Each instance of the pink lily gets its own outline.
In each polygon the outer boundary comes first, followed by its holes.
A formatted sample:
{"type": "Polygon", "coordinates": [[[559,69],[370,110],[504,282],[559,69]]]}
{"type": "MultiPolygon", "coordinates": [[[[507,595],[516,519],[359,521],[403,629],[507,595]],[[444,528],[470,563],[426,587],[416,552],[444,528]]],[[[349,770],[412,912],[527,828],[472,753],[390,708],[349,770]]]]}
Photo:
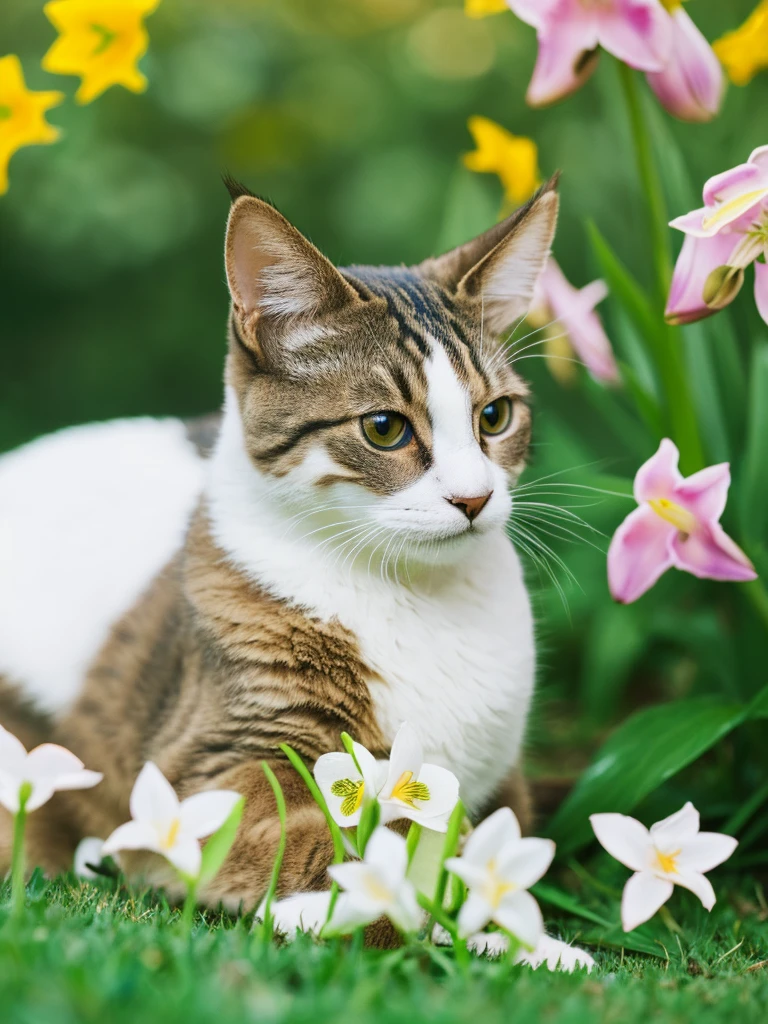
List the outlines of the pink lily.
{"type": "Polygon", "coordinates": [[[768,268],[764,261],[768,256],[768,145],[754,150],[747,162],[708,180],[703,191],[704,207],[672,220],[671,225],[685,233],[686,238],[675,268],[666,311],[667,320],[674,324],[683,324],[709,316],[732,301],[742,287],[745,268],[752,262],[755,266],[755,298],[760,315],[768,324],[768,268]]]}
{"type": "Polygon", "coordinates": [[[537,283],[528,319],[536,326],[552,328],[552,337],[562,337],[564,332],[577,356],[595,379],[611,383],[619,381],[619,373],[610,342],[594,307],[608,295],[608,288],[602,280],[597,280],[580,289],[573,287],[568,281],[554,258],[550,257],[537,283]]]}
{"type": "Polygon", "coordinates": [[[725,463],[706,468],[685,479],[678,470],[679,451],[671,440],[663,439],[657,452],[639,470],[634,481],[634,494],[639,507],[630,513],[614,534],[608,553],[608,578],[612,597],[622,603],[632,603],[652,587],[666,570],[674,567],[699,577],[727,581],[745,581],[755,579],[757,575],[752,564],[744,553],[724,531],[719,523],[726,504],[730,480],[729,464],[725,463]]]}
{"type": "Polygon", "coordinates": [[[684,121],[703,122],[711,120],[719,111],[724,91],[724,76],[722,67],[711,46],[684,9],[680,0],[663,0],[670,13],[672,45],[668,63],[662,71],[648,73],[647,80],[663,106],[674,116],[684,121]]]}
{"type": "Polygon", "coordinates": [[[596,65],[597,49],[599,45],[630,66],[648,72],[660,72],[666,66],[671,44],[670,19],[660,0],[516,0],[507,0],[508,7],[522,20],[536,29],[539,46],[537,61],[527,95],[527,102],[533,106],[545,105],[565,97],[577,89],[590,77],[596,65]]]}

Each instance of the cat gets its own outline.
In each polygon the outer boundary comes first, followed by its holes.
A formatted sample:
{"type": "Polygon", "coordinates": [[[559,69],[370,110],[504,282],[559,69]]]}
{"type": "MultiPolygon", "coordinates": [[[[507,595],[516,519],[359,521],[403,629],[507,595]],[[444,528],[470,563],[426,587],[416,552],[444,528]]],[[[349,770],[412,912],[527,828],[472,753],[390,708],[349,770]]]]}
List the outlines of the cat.
{"type": "MultiPolygon", "coordinates": [[[[506,532],[512,489],[525,465],[532,431],[527,387],[509,362],[501,334],[526,314],[555,231],[559,199],[554,178],[529,203],[471,242],[413,267],[335,267],[272,206],[232,181],[224,261],[231,298],[224,406],[220,426],[168,420],[130,420],[66,430],[0,458],[0,721],[29,744],[54,738],[105,778],[92,792],[59,794],[29,820],[29,861],[51,872],[69,869],[76,844],[85,834],[104,837],[129,817],[129,791],[144,761],[154,760],[182,796],[208,788],[237,789],[247,800],[235,845],[217,878],[198,895],[212,905],[253,908],[267,887],[280,831],[274,801],[260,762],[269,761],[288,801],[288,843],[280,880],[281,894],[325,889],[333,849],[323,815],[277,746],[289,742],[311,766],[322,753],[339,749],[342,730],[382,757],[403,720],[415,727],[428,760],[453,770],[472,818],[508,802],[525,817],[527,796],[518,765],[535,675],[534,625],[521,565],[506,532]]],[[[174,891],[173,879],[154,854],[125,856],[126,868],[174,891]]],[[[8,865],[9,819],[0,817],[0,871],[8,865]]]]}

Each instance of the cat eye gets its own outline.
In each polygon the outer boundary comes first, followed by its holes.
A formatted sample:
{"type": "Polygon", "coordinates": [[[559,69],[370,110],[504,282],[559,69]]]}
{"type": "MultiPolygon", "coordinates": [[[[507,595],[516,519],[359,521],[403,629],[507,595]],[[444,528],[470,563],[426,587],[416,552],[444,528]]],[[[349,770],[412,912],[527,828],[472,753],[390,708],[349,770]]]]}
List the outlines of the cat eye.
{"type": "Polygon", "coordinates": [[[411,439],[413,435],[413,430],[409,421],[399,413],[391,412],[378,412],[362,416],[361,423],[362,430],[366,438],[373,447],[384,450],[395,450],[405,446],[411,439]]]}
{"type": "Polygon", "coordinates": [[[481,411],[479,423],[481,434],[492,436],[501,434],[508,428],[512,420],[513,404],[510,398],[502,397],[490,403],[481,411]]]}

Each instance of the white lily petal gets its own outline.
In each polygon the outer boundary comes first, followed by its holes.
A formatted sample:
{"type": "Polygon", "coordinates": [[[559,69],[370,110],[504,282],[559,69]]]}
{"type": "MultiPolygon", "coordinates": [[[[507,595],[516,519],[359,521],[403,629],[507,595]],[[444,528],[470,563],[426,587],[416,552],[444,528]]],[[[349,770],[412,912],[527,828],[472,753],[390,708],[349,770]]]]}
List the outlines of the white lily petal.
{"type": "Polygon", "coordinates": [[[519,891],[504,896],[495,911],[493,918],[496,924],[504,928],[517,938],[522,944],[530,949],[535,949],[538,944],[543,933],[543,918],[538,903],[530,893],[523,891],[519,891]]]}
{"type": "Polygon", "coordinates": [[[404,880],[399,887],[394,901],[387,911],[387,915],[395,926],[402,932],[411,933],[416,932],[421,928],[424,918],[424,913],[419,906],[414,888],[410,882],[404,880]]]}
{"type": "Polygon", "coordinates": [[[463,859],[484,866],[491,860],[496,858],[502,847],[510,840],[519,839],[521,835],[519,823],[513,811],[507,807],[501,807],[478,825],[473,831],[466,842],[463,852],[463,859]]]}
{"type": "Polygon", "coordinates": [[[159,850],[177,870],[192,878],[197,878],[200,874],[202,858],[202,853],[199,841],[191,836],[186,836],[182,833],[174,844],[168,849],[159,850]]]}
{"type": "MultiPolygon", "coordinates": [[[[330,902],[330,892],[313,892],[311,893],[301,893],[273,903],[271,909],[275,930],[290,942],[298,932],[310,932],[318,935],[327,919],[330,902]]],[[[263,921],[264,907],[263,902],[256,913],[256,919],[263,921]]]]}
{"type": "Polygon", "coordinates": [[[718,866],[730,857],[738,846],[738,841],[730,836],[718,833],[701,832],[686,842],[677,859],[678,871],[691,870],[702,872],[707,872],[718,866]]]}
{"type": "Polygon", "coordinates": [[[463,938],[467,938],[475,933],[480,931],[491,921],[493,914],[493,908],[479,892],[470,890],[466,900],[459,911],[458,920],[459,935],[463,938]]]}
{"type": "Polygon", "coordinates": [[[132,818],[136,821],[169,823],[179,816],[180,806],[175,791],[158,767],[152,762],[147,762],[141,770],[134,784],[130,799],[130,810],[132,818]]]}
{"type": "Polygon", "coordinates": [[[357,928],[370,924],[382,916],[383,911],[381,905],[357,893],[345,892],[338,896],[328,930],[334,932],[347,933],[353,931],[357,928]]]}
{"type": "Polygon", "coordinates": [[[5,771],[15,774],[20,774],[27,758],[27,751],[21,742],[11,733],[0,725],[0,763],[5,771]]]}
{"type": "Polygon", "coordinates": [[[497,861],[497,870],[500,877],[513,882],[521,889],[528,889],[546,873],[555,855],[555,844],[552,840],[530,837],[517,840],[506,844],[499,853],[497,861]]]}
{"type": "Polygon", "coordinates": [[[416,800],[417,807],[431,817],[449,817],[459,799],[459,781],[451,771],[436,765],[424,763],[417,776],[419,782],[426,784],[429,790],[430,796],[428,801],[416,800]]]}
{"type": "Polygon", "coordinates": [[[130,821],[118,827],[107,839],[104,843],[102,851],[104,855],[110,855],[122,850],[147,850],[157,852],[161,852],[159,837],[156,829],[146,822],[130,821]]]}
{"type": "Polygon", "coordinates": [[[648,871],[638,871],[630,877],[624,888],[621,907],[622,925],[625,932],[629,932],[651,918],[673,893],[673,882],[657,876],[648,871]]]}
{"type": "Polygon", "coordinates": [[[391,750],[387,780],[380,794],[381,800],[387,800],[404,773],[411,772],[414,778],[418,778],[423,762],[423,751],[421,743],[415,730],[409,723],[405,721],[398,731],[394,739],[391,750]]]}
{"type": "Polygon", "coordinates": [[[17,778],[8,774],[0,769],[0,805],[2,806],[12,814],[16,814],[19,809],[19,792],[21,784],[17,778]]]}
{"type": "Polygon", "coordinates": [[[55,792],[74,790],[86,789],[94,787],[102,781],[103,777],[102,773],[93,771],[85,769],[70,774],[59,776],[55,779],[55,792]]]}
{"type": "Polygon", "coordinates": [[[665,853],[680,849],[699,832],[700,822],[699,813],[691,802],[687,802],[680,810],[651,826],[650,833],[653,842],[656,847],[665,853]]]}
{"type": "Polygon", "coordinates": [[[366,846],[365,855],[365,864],[377,874],[388,888],[394,891],[403,884],[408,866],[407,847],[406,840],[389,829],[379,826],[370,837],[366,846]]]}
{"type": "Polygon", "coordinates": [[[546,935],[542,935],[536,948],[531,952],[520,950],[515,958],[517,962],[525,963],[536,969],[544,963],[550,971],[558,971],[572,972],[577,969],[585,969],[589,973],[595,965],[595,960],[590,954],[581,949],[546,935]]]}
{"type": "Polygon", "coordinates": [[[682,887],[687,889],[699,898],[703,906],[710,912],[716,901],[716,898],[714,890],[711,884],[704,874],[691,870],[681,870],[675,876],[675,883],[682,887]]]}
{"type": "Polygon", "coordinates": [[[195,838],[200,839],[210,836],[222,826],[229,816],[240,798],[237,792],[225,790],[203,791],[191,796],[182,801],[179,812],[182,832],[195,838]]]}
{"type": "MultiPolygon", "coordinates": [[[[509,937],[503,932],[483,932],[470,936],[467,942],[468,948],[478,955],[494,959],[498,958],[507,953],[509,948],[509,937]]],[[[450,935],[449,940],[447,944],[451,944],[450,935]]]]}
{"type": "Polygon", "coordinates": [[[647,867],[648,851],[651,843],[649,831],[637,820],[629,816],[616,813],[599,813],[590,816],[590,821],[598,841],[611,856],[634,871],[642,871],[647,867]]]}
{"type": "Polygon", "coordinates": [[[452,857],[445,860],[445,866],[448,871],[454,874],[462,880],[467,886],[471,888],[475,887],[479,888],[487,881],[488,871],[486,864],[479,864],[467,859],[465,855],[464,857],[452,857]]]}
{"type": "Polygon", "coordinates": [[[56,777],[75,774],[84,768],[83,762],[71,752],[65,748],[56,744],[46,743],[35,748],[28,754],[24,768],[25,779],[33,784],[40,779],[56,781],[56,777]]]}
{"type": "Polygon", "coordinates": [[[73,865],[74,874],[79,877],[90,880],[100,877],[89,865],[99,866],[103,858],[103,840],[97,837],[86,837],[80,841],[75,851],[73,865]]]}
{"type": "Polygon", "coordinates": [[[334,821],[342,827],[353,827],[359,823],[362,809],[362,804],[350,815],[343,814],[341,808],[345,798],[332,792],[332,786],[337,782],[348,779],[355,783],[363,780],[351,755],[347,753],[333,752],[321,756],[317,761],[314,768],[314,777],[325,799],[334,821]]]}
{"type": "Polygon", "coordinates": [[[49,801],[56,791],[52,780],[40,780],[33,785],[31,794],[26,803],[26,811],[33,812],[49,801]]]}
{"type": "Polygon", "coordinates": [[[353,741],[353,750],[361,771],[363,779],[366,785],[368,797],[372,798],[379,793],[386,780],[388,767],[388,761],[379,761],[361,744],[353,741]]]}
{"type": "Polygon", "coordinates": [[[361,892],[366,890],[368,880],[371,876],[370,866],[361,861],[355,861],[329,865],[327,871],[330,877],[342,888],[348,891],[361,892]]]}

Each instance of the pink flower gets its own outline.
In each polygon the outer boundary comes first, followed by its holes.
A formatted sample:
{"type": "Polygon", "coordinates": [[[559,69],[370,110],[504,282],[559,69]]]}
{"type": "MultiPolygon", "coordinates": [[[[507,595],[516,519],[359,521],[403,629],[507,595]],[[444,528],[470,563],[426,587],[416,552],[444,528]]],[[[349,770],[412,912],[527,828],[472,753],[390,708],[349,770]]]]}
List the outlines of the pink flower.
{"type": "Polygon", "coordinates": [[[507,0],[508,6],[522,20],[536,29],[539,46],[537,61],[527,95],[527,102],[533,106],[545,105],[562,98],[579,88],[590,76],[595,67],[599,45],[630,66],[648,72],[661,72],[666,65],[671,45],[670,17],[659,0],[520,0],[507,0]]]}
{"type": "Polygon", "coordinates": [[[594,379],[614,383],[619,380],[619,373],[610,342],[594,307],[607,296],[607,288],[603,280],[596,280],[579,290],[570,284],[553,257],[550,257],[537,283],[528,319],[534,324],[551,328],[552,337],[566,335],[577,355],[594,379]]]}
{"type": "Polygon", "coordinates": [[[675,324],[687,323],[711,315],[732,301],[742,286],[745,268],[752,262],[755,266],[755,298],[760,315],[768,324],[768,272],[764,261],[768,256],[768,145],[755,150],[746,163],[711,178],[704,187],[703,195],[705,206],[673,220],[670,225],[684,232],[686,238],[675,268],[666,311],[668,321],[675,324]]]}
{"type": "Polygon", "coordinates": [[[724,91],[724,74],[720,63],[710,45],[679,2],[670,9],[671,33],[671,51],[666,67],[661,71],[647,73],[648,82],[662,104],[670,113],[681,120],[699,122],[711,120],[719,111],[724,91]]]}
{"type": "Polygon", "coordinates": [[[678,470],[679,451],[671,440],[663,439],[657,452],[639,470],[634,481],[634,495],[639,505],[616,530],[608,552],[608,578],[612,597],[622,603],[631,603],[652,587],[666,570],[673,567],[689,572],[698,577],[727,581],[748,581],[756,578],[755,570],[748,558],[718,524],[725,507],[730,481],[730,471],[727,463],[709,467],[685,479],[678,470]]]}

